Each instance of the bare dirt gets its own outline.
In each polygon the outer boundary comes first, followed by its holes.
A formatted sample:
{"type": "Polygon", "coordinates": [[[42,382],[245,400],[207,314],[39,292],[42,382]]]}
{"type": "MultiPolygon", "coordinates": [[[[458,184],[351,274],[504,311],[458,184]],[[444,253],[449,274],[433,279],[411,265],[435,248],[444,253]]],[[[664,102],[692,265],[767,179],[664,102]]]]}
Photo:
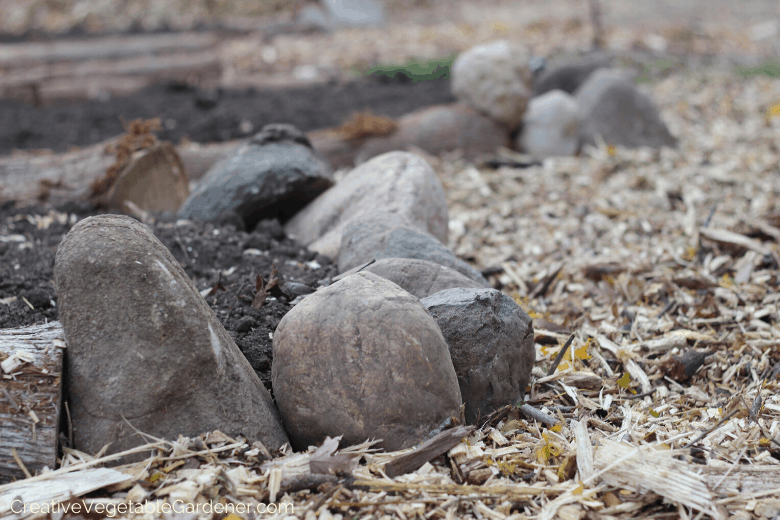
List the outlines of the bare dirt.
{"type": "Polygon", "coordinates": [[[98,143],[123,133],[122,121],[160,117],[164,128],[157,135],[164,140],[178,142],[185,138],[199,143],[218,142],[247,137],[267,124],[281,122],[293,124],[304,132],[341,125],[354,112],[368,110],[378,115],[396,117],[429,105],[453,102],[448,80],[434,80],[415,83],[401,80],[391,81],[369,78],[351,82],[333,82],[303,87],[259,90],[253,89],[229,90],[225,89],[203,90],[176,83],[151,87],[125,97],[38,106],[0,99],[0,120],[15,123],[0,125],[0,154],[8,154],[17,149],[49,149],[57,152],[98,143]]]}
{"type": "MultiPolygon", "coordinates": [[[[272,334],[281,319],[291,308],[289,303],[294,297],[287,288],[292,282],[315,289],[320,281],[336,275],[336,268],[328,258],[309,251],[286,236],[277,221],[264,221],[250,234],[229,225],[221,226],[198,222],[179,224],[171,220],[159,220],[151,225],[155,234],[174,255],[200,291],[217,287],[213,295],[207,295],[206,300],[269,390],[272,353],[272,334]],[[290,298],[278,294],[258,309],[252,307],[252,296],[255,290],[256,276],[261,274],[267,282],[273,265],[277,265],[278,275],[290,298]]],[[[56,250],[61,240],[76,221],[95,212],[91,207],[73,204],[53,210],[34,206],[16,210],[12,204],[4,204],[0,209],[0,235],[15,236],[18,241],[0,242],[0,330],[43,323],[58,319],[56,288],[53,283],[53,270],[56,250]]]]}

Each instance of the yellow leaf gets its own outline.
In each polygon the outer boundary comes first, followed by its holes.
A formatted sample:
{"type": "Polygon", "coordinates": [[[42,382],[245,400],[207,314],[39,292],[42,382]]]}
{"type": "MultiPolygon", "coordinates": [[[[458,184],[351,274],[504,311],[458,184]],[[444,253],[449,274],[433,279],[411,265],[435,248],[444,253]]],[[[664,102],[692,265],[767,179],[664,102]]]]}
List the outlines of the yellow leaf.
{"type": "Polygon", "coordinates": [[[616,147],[613,145],[608,145],[607,148],[607,153],[610,157],[615,155],[616,153],[616,147]]]}
{"type": "Polygon", "coordinates": [[[771,117],[775,117],[780,115],[780,104],[776,104],[769,108],[768,112],[768,116],[771,117]]]}
{"type": "Polygon", "coordinates": [[[223,518],[223,520],[242,520],[241,517],[240,517],[234,513],[232,513],[223,518]]]}
{"type": "Polygon", "coordinates": [[[577,359],[584,360],[590,359],[590,356],[587,351],[588,349],[588,343],[586,343],[586,344],[576,349],[575,348],[574,354],[577,359]]]}
{"type": "Polygon", "coordinates": [[[649,412],[652,417],[656,418],[660,417],[660,413],[651,408],[649,408],[649,412]]]}
{"type": "Polygon", "coordinates": [[[562,429],[562,425],[559,423],[550,428],[552,432],[560,433],[562,429]]]}
{"type": "Polygon", "coordinates": [[[583,493],[584,489],[584,486],[581,482],[580,485],[571,492],[575,495],[580,495],[583,493]]]}
{"type": "Polygon", "coordinates": [[[153,483],[160,479],[163,475],[162,473],[158,472],[145,479],[150,483],[153,483]]]}
{"type": "Polygon", "coordinates": [[[557,371],[560,371],[565,370],[570,368],[569,362],[568,361],[564,361],[560,363],[557,369],[557,371]]]}
{"type": "Polygon", "coordinates": [[[617,380],[617,383],[619,387],[623,389],[627,389],[630,385],[631,381],[630,375],[626,372],[621,378],[617,380]]]}

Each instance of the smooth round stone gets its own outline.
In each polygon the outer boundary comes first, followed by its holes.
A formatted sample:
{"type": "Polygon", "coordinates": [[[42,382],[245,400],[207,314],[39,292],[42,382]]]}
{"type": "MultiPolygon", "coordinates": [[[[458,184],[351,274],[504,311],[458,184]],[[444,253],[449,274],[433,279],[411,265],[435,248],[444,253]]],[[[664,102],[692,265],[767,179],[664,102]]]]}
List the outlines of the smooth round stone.
{"type": "Polygon", "coordinates": [[[368,439],[383,439],[381,446],[388,450],[408,448],[418,443],[450,416],[460,417],[461,400],[457,380],[446,343],[438,327],[417,299],[396,285],[374,274],[361,272],[345,278],[309,296],[296,306],[282,319],[273,337],[274,359],[272,369],[273,388],[282,419],[294,447],[301,449],[319,443],[329,436],[343,435],[342,442],[348,445],[363,442],[368,439]]]}

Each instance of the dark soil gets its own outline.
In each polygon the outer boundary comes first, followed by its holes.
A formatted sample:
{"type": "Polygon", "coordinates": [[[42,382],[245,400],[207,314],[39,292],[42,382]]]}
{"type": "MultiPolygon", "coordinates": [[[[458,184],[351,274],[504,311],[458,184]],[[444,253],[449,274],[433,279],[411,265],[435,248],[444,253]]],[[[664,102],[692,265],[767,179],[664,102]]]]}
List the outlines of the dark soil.
{"type": "Polygon", "coordinates": [[[356,111],[371,110],[374,114],[396,117],[430,105],[454,102],[448,79],[413,82],[399,74],[395,79],[374,77],[341,83],[335,82],[304,87],[269,90],[201,90],[181,84],[170,84],[151,87],[129,96],[103,100],[61,103],[36,107],[15,101],[0,100],[0,155],[10,153],[15,149],[48,149],[58,152],[65,151],[71,147],[95,144],[124,133],[122,120],[161,118],[163,129],[157,137],[176,143],[184,137],[199,143],[218,142],[249,136],[268,123],[291,123],[306,132],[340,125],[356,111]]]}
{"type": "MultiPolygon", "coordinates": [[[[336,268],[329,258],[311,252],[285,236],[278,221],[262,221],[252,233],[241,232],[229,225],[222,226],[200,222],[180,222],[159,220],[152,225],[153,232],[171,252],[201,291],[220,285],[206,300],[235,341],[267,388],[271,389],[272,334],[281,319],[291,308],[292,293],[316,289],[318,282],[336,274],[336,268]],[[257,274],[268,280],[274,263],[277,267],[285,295],[278,293],[257,310],[251,306],[257,274]]],[[[73,204],[53,210],[37,207],[18,209],[7,203],[0,207],[0,237],[23,235],[25,242],[0,240],[0,329],[40,324],[57,319],[57,293],[52,279],[56,250],[61,240],[75,222],[94,212],[89,207],[73,204]]]]}

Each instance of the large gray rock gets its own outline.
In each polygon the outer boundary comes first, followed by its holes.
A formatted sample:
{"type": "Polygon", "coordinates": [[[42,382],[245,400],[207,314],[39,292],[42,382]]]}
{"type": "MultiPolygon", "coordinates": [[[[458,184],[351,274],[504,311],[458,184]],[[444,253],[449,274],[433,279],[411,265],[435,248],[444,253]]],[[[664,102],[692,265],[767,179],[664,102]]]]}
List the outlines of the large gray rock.
{"type": "Polygon", "coordinates": [[[554,156],[568,156],[576,154],[579,148],[580,130],[579,112],[577,102],[568,94],[560,90],[554,90],[542,95],[531,99],[524,117],[523,129],[517,141],[518,148],[526,153],[538,158],[542,158],[554,156]]]}
{"type": "Polygon", "coordinates": [[[327,436],[343,435],[342,442],[348,445],[379,437],[386,451],[412,447],[450,416],[459,417],[461,401],[457,380],[446,344],[436,324],[417,299],[396,285],[374,274],[361,272],[339,281],[309,296],[283,317],[274,334],[272,375],[274,392],[281,416],[294,447],[301,449],[321,442],[327,436]]]}
{"type": "Polygon", "coordinates": [[[424,108],[401,117],[398,121],[398,131],[388,136],[379,136],[368,139],[361,148],[356,160],[361,162],[382,153],[414,146],[434,155],[458,149],[467,157],[494,152],[498,147],[507,146],[509,135],[507,129],[465,104],[450,104],[424,108]]]}
{"type": "Polygon", "coordinates": [[[246,227],[251,228],[261,220],[277,218],[282,221],[290,218],[305,205],[333,184],[331,168],[327,163],[312,147],[305,135],[291,125],[274,124],[266,126],[250,140],[237,148],[234,152],[218,162],[207,173],[179,210],[179,218],[214,221],[227,211],[234,211],[244,220],[246,227]]]}
{"type": "Polygon", "coordinates": [[[401,216],[380,212],[350,221],[344,228],[338,259],[339,270],[343,272],[371,261],[386,258],[406,258],[430,261],[451,268],[485,287],[490,287],[480,272],[458,258],[443,244],[431,235],[409,224],[401,216]]]}
{"type": "Polygon", "coordinates": [[[57,252],[54,272],[58,295],[59,315],[68,344],[66,363],[68,401],[73,422],[73,438],[77,449],[93,454],[110,442],[109,453],[119,452],[147,442],[136,430],[165,439],[176,439],[179,435],[192,436],[218,429],[230,436],[243,435],[249,442],[260,440],[271,451],[288,442],[271,397],[233,341],[173,256],[144,225],[128,217],[113,215],[104,215],[85,219],[75,225],[63,240],[57,252]]]}
{"type": "Polygon", "coordinates": [[[465,409],[466,421],[470,423],[505,405],[514,405],[521,399],[530,378],[535,359],[534,336],[531,318],[510,297],[493,289],[475,289],[457,288],[443,291],[420,300],[439,326],[448,344],[460,387],[465,409]]]}
{"type": "Polygon", "coordinates": [[[513,129],[520,124],[531,94],[532,73],[529,67],[530,53],[521,47],[504,40],[498,41],[474,47],[460,54],[453,63],[451,70],[451,78],[452,91],[458,99],[469,104],[492,119],[513,129]]]}
{"type": "Polygon", "coordinates": [[[534,78],[533,87],[533,96],[539,96],[554,90],[560,90],[572,95],[584,83],[591,74],[597,70],[610,67],[611,57],[601,54],[592,54],[583,56],[567,57],[550,63],[534,78]]]}
{"type": "Polygon", "coordinates": [[[448,216],[446,198],[443,188],[434,170],[424,159],[415,154],[404,152],[392,152],[377,157],[352,170],[338,184],[321,195],[302,210],[286,224],[285,231],[310,249],[333,258],[338,256],[344,227],[354,219],[380,211],[398,215],[416,227],[430,233],[446,244],[448,231],[448,216]]]}
{"type": "Polygon", "coordinates": [[[675,147],[676,142],[661,118],[657,108],[649,96],[639,91],[623,71],[614,69],[602,69],[593,73],[577,91],[574,97],[579,105],[581,124],[581,137],[584,143],[595,144],[599,135],[608,145],[616,145],[634,148],[645,146],[659,148],[664,146],[675,147]]]}
{"type": "Polygon", "coordinates": [[[451,268],[429,261],[406,258],[383,258],[366,267],[359,266],[339,275],[336,279],[341,279],[358,271],[371,272],[396,284],[417,298],[423,298],[446,289],[461,287],[472,288],[484,288],[483,284],[471,279],[451,268]]]}

